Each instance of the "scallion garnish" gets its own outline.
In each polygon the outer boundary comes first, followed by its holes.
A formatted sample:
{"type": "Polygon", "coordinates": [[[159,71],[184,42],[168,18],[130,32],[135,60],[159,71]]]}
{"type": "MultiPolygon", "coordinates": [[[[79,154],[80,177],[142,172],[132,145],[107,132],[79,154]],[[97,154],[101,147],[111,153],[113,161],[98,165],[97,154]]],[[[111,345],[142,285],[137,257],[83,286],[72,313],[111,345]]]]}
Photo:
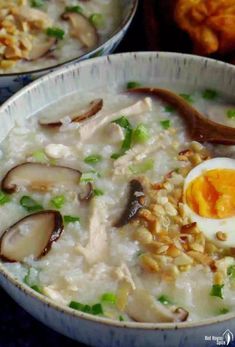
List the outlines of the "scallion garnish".
{"type": "Polygon", "coordinates": [[[132,127],[130,123],[126,117],[123,116],[112,122],[117,124],[120,126],[125,129],[125,137],[122,143],[122,145],[120,151],[117,153],[112,154],[111,157],[113,159],[117,159],[121,156],[125,154],[126,151],[130,149],[132,140],[132,131],[133,133],[132,127]]]}
{"type": "Polygon", "coordinates": [[[214,284],[211,289],[210,295],[213,296],[218,297],[222,299],[223,299],[223,290],[224,284],[220,285],[218,284],[214,284]]]}
{"type": "Polygon", "coordinates": [[[106,293],[104,293],[101,298],[101,301],[109,304],[115,304],[117,299],[116,295],[114,293],[108,292],[106,293]]]}
{"type": "Polygon", "coordinates": [[[220,315],[225,314],[231,311],[227,308],[225,307],[223,308],[221,308],[218,313],[218,314],[222,314],[220,315]]]}
{"type": "Polygon", "coordinates": [[[24,208],[29,212],[36,212],[42,210],[44,210],[43,209],[42,205],[41,205],[36,201],[29,196],[23,196],[20,200],[20,205],[24,208]]]}
{"type": "Polygon", "coordinates": [[[0,205],[3,205],[11,201],[11,200],[10,196],[1,191],[0,192],[0,205]]]}
{"type": "Polygon", "coordinates": [[[31,7],[38,8],[42,7],[44,4],[44,0],[31,0],[30,3],[31,7]]]}
{"type": "Polygon", "coordinates": [[[163,294],[158,297],[158,301],[162,303],[164,305],[172,305],[173,303],[171,299],[169,299],[169,297],[163,294]]]}
{"type": "Polygon", "coordinates": [[[171,124],[170,120],[163,120],[159,122],[161,123],[159,124],[163,127],[162,128],[166,130],[170,128],[171,124]]]}
{"type": "Polygon", "coordinates": [[[97,171],[93,170],[82,174],[81,179],[80,177],[80,182],[83,183],[93,182],[97,177],[100,177],[100,175],[97,171]]]}
{"type": "Polygon", "coordinates": [[[51,37],[54,37],[58,39],[63,39],[65,34],[64,30],[58,27],[50,27],[46,29],[46,34],[51,37]]]}
{"type": "Polygon", "coordinates": [[[105,22],[104,17],[101,13],[96,13],[92,14],[89,18],[90,22],[98,29],[103,28],[105,26],[105,22]]]}
{"type": "Polygon", "coordinates": [[[127,89],[132,89],[141,87],[141,84],[139,82],[133,81],[129,81],[127,84],[127,89]]]}
{"type": "Polygon", "coordinates": [[[168,105],[164,107],[164,111],[170,113],[174,112],[175,110],[175,108],[173,106],[169,105],[168,105]]]}
{"type": "Polygon", "coordinates": [[[31,288],[32,289],[37,292],[41,294],[43,294],[42,288],[37,285],[32,285],[31,288]]]}
{"type": "Polygon", "coordinates": [[[235,279],[235,265],[230,265],[232,266],[229,266],[227,270],[227,274],[230,278],[235,279]]]}
{"type": "Polygon", "coordinates": [[[149,132],[145,125],[141,123],[133,130],[133,140],[136,142],[141,143],[145,143],[149,138],[150,137],[149,132]]]}
{"type": "Polygon", "coordinates": [[[65,12],[82,13],[83,11],[81,7],[82,6],[77,5],[75,6],[66,6],[65,8],[65,12]]]}
{"type": "Polygon", "coordinates": [[[207,89],[202,92],[202,96],[204,99],[211,100],[215,100],[213,99],[217,98],[218,95],[217,91],[211,89],[207,89]]]}
{"type": "Polygon", "coordinates": [[[95,164],[101,161],[102,160],[102,156],[98,154],[94,154],[94,155],[87,156],[84,160],[85,163],[90,164],[95,164]]]}
{"type": "Polygon", "coordinates": [[[83,312],[89,313],[94,315],[98,315],[103,314],[103,309],[101,304],[99,303],[96,304],[91,306],[89,305],[80,303],[75,301],[71,301],[69,305],[70,308],[83,312]]]}
{"type": "Polygon", "coordinates": [[[93,191],[93,195],[96,196],[100,196],[104,195],[104,193],[101,189],[97,188],[94,188],[93,191]]]}
{"type": "Polygon", "coordinates": [[[119,321],[124,321],[123,315],[122,317],[120,314],[119,319],[119,321]]]}
{"type": "Polygon", "coordinates": [[[65,214],[63,218],[65,223],[71,223],[80,222],[80,217],[76,216],[66,215],[65,214]]]}
{"type": "Polygon", "coordinates": [[[59,195],[51,199],[51,203],[54,207],[59,209],[62,208],[62,207],[65,203],[66,200],[64,195],[59,195]]]}
{"type": "Polygon", "coordinates": [[[186,100],[187,102],[192,103],[194,102],[194,100],[190,94],[180,93],[182,94],[179,94],[182,98],[186,100]]]}
{"type": "Polygon", "coordinates": [[[152,159],[148,159],[143,162],[138,164],[129,166],[129,170],[134,174],[141,174],[153,169],[154,165],[154,161],[152,159]]]}
{"type": "Polygon", "coordinates": [[[227,118],[232,119],[234,119],[235,117],[235,109],[231,109],[227,110],[227,111],[226,115],[227,113],[227,118]]]}
{"type": "Polygon", "coordinates": [[[38,150],[32,153],[32,157],[38,162],[42,163],[46,163],[48,162],[48,158],[45,153],[44,150],[38,150]]]}

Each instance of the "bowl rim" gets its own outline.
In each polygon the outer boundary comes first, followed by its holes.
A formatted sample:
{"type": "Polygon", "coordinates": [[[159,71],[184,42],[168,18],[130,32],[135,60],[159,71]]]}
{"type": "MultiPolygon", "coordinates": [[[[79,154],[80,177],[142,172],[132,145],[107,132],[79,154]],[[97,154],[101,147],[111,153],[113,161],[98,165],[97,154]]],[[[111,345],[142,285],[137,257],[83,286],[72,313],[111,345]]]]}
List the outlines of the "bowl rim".
{"type": "MultiPolygon", "coordinates": [[[[69,64],[75,63],[78,61],[88,59],[90,55],[93,55],[97,53],[102,50],[105,46],[118,36],[121,32],[122,31],[128,28],[128,27],[131,23],[136,13],[138,7],[139,1],[140,0],[128,0],[131,1],[131,6],[129,11],[128,11],[126,15],[125,12],[125,7],[123,12],[125,14],[124,17],[118,27],[111,32],[107,40],[106,40],[102,43],[90,51],[87,52],[74,58],[66,60],[66,61],[58,63],[59,64],[49,66],[49,67],[40,68],[23,72],[4,73],[0,73],[0,78],[7,77],[15,77],[26,76],[32,74],[37,74],[49,72],[53,70],[69,64]]],[[[94,56],[90,59],[95,58],[94,56]]]]}
{"type": "MultiPolygon", "coordinates": [[[[146,330],[167,330],[167,331],[197,328],[201,328],[228,321],[235,318],[235,312],[228,313],[226,314],[191,322],[171,323],[147,323],[120,321],[111,320],[111,319],[98,316],[95,316],[75,310],[67,306],[58,304],[50,298],[38,293],[22,282],[16,279],[14,275],[5,267],[3,262],[0,261],[0,276],[2,276],[13,286],[14,286],[28,296],[51,309],[66,315],[89,322],[98,324],[109,327],[146,330]]],[[[75,70],[80,69],[85,65],[91,65],[95,62],[101,65],[103,61],[114,62],[124,58],[133,59],[138,58],[136,57],[146,58],[146,61],[155,58],[170,58],[172,61],[177,60],[184,64],[186,60],[190,60],[201,65],[205,64],[206,65],[216,66],[220,68],[226,67],[235,73],[235,67],[231,64],[222,62],[211,58],[207,58],[190,54],[177,53],[171,52],[132,52],[128,53],[122,53],[99,57],[77,62],[68,66],[67,65],[59,69],[41,77],[22,89],[12,96],[0,106],[0,111],[4,112],[21,97],[39,85],[57,77],[60,75],[66,74],[75,70]]],[[[2,287],[0,282],[0,287],[2,287]]]]}

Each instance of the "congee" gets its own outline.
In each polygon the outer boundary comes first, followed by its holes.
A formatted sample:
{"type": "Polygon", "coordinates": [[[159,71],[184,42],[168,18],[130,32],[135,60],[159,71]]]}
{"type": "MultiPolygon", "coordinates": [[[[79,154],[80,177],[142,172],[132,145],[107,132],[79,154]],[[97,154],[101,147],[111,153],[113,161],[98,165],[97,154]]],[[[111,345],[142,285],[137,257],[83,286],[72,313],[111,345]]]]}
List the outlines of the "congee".
{"type": "Polygon", "coordinates": [[[121,20],[121,9],[119,0],[24,0],[0,0],[0,74],[9,73],[30,71],[48,67],[61,63],[80,56],[85,53],[92,50],[105,42],[118,27],[121,20]]]}
{"type": "MultiPolygon", "coordinates": [[[[26,121],[18,121],[0,147],[0,174],[1,180],[0,203],[0,257],[6,268],[18,279],[42,295],[48,297],[58,304],[83,312],[119,321],[156,322],[172,322],[195,321],[235,311],[235,238],[234,234],[235,212],[235,146],[209,143],[199,143],[189,136],[181,108],[149,94],[133,93],[118,90],[100,93],[89,91],[84,96],[75,94],[47,107],[26,121]]],[[[231,127],[235,124],[235,108],[228,99],[214,90],[200,90],[189,94],[183,89],[176,92],[182,103],[201,112],[204,116],[231,127]]],[[[128,88],[137,87],[136,82],[128,82],[128,88]]],[[[92,1],[83,4],[88,6],[92,1]]]]}

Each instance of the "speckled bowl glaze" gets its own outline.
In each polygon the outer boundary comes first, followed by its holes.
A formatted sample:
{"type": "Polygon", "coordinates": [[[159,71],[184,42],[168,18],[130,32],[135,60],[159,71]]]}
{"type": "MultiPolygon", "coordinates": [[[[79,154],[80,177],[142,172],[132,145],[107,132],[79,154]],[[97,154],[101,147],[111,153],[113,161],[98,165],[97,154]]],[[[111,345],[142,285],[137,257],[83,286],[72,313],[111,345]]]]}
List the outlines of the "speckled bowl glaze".
{"type": "Polygon", "coordinates": [[[105,41],[102,45],[100,45],[93,50],[83,55],[60,64],[46,68],[36,70],[27,72],[3,74],[0,74],[0,104],[6,100],[17,91],[31,82],[40,77],[56,69],[61,66],[91,58],[99,56],[103,56],[112,53],[121,41],[125,35],[128,29],[135,14],[138,4],[138,0],[120,0],[122,11],[122,17],[121,22],[119,26],[115,31],[111,33],[109,39],[105,41]]]}
{"type": "MultiPolygon", "coordinates": [[[[230,96],[235,95],[235,66],[195,56],[167,53],[128,53],[98,58],[65,67],[41,78],[19,92],[5,103],[0,109],[0,142],[4,139],[15,124],[15,120],[21,118],[28,118],[34,115],[38,110],[59,99],[74,92],[84,93],[91,89],[101,90],[109,84],[110,88],[117,86],[121,88],[125,86],[127,81],[133,80],[140,81],[147,81],[151,84],[160,86],[165,83],[186,83],[191,89],[210,88],[215,88],[220,92],[230,96]]],[[[228,345],[233,338],[232,333],[235,333],[235,313],[231,313],[198,322],[170,323],[152,324],[129,322],[117,322],[75,311],[67,307],[60,306],[49,299],[37,293],[25,285],[19,282],[4,268],[4,264],[0,262],[0,285],[27,311],[39,320],[53,329],[78,341],[97,347],[150,347],[165,346],[169,347],[176,346],[216,346],[215,337],[220,338],[223,345],[228,345]]],[[[200,291],[200,282],[198,288],[200,291]]]]}

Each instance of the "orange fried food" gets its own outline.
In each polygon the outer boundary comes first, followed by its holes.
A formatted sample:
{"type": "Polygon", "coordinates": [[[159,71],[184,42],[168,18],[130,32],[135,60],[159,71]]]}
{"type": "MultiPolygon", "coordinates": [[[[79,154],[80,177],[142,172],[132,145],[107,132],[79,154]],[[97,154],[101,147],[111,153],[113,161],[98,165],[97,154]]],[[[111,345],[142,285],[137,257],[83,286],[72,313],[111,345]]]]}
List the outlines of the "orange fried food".
{"type": "Polygon", "coordinates": [[[194,49],[197,54],[208,55],[216,52],[224,54],[235,50],[235,0],[178,0],[175,10],[175,19],[180,28],[188,32],[194,43],[194,49]]]}

